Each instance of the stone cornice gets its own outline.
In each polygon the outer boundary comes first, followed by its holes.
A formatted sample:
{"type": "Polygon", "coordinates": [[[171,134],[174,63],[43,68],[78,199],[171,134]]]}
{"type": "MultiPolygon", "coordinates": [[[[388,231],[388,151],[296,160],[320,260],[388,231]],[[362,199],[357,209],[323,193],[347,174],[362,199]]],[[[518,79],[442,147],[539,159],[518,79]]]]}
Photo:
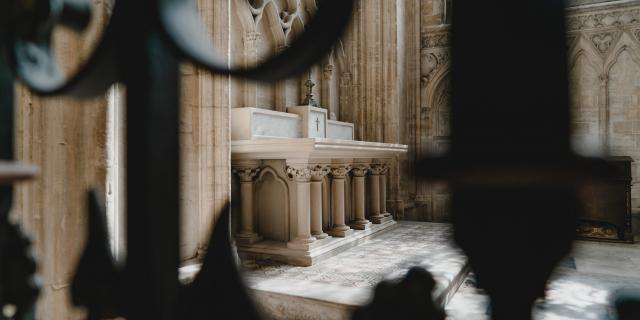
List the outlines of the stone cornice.
{"type": "Polygon", "coordinates": [[[608,28],[623,28],[631,26],[640,26],[640,6],[636,6],[634,7],[618,9],[600,10],[581,12],[582,13],[569,14],[566,21],[567,27],[567,32],[576,32],[584,30],[594,30],[608,28]]]}

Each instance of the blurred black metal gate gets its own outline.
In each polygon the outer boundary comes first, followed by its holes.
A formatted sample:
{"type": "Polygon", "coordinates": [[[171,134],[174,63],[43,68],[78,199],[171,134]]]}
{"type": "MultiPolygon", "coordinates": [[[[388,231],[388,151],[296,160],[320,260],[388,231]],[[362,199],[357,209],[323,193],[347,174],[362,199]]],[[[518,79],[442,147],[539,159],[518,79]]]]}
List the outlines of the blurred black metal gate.
{"type": "MultiPolygon", "coordinates": [[[[13,78],[21,79],[32,91],[43,95],[62,94],[83,98],[102,94],[112,83],[123,82],[127,88],[127,260],[123,270],[116,267],[109,253],[103,209],[97,196],[90,196],[90,237],[72,286],[73,302],[88,308],[90,320],[119,316],[129,319],[255,319],[259,316],[244,290],[230,249],[227,213],[216,227],[202,270],[192,285],[184,286],[178,282],[179,204],[179,154],[178,145],[179,83],[178,63],[185,59],[214,72],[264,81],[274,81],[299,74],[321,59],[338,39],[351,17],[352,0],[319,0],[319,11],[303,36],[287,50],[250,70],[232,70],[217,60],[213,46],[201,30],[194,0],[118,0],[102,41],[84,68],[76,76],[65,80],[52,57],[50,40],[53,26],[59,22],[81,30],[90,21],[90,4],[81,0],[5,0],[0,5],[0,159],[13,160],[13,78]]],[[[575,196],[575,183],[607,172],[603,162],[573,156],[569,143],[569,114],[562,0],[505,0],[461,1],[454,2],[452,148],[444,158],[426,159],[420,166],[424,178],[448,180],[453,188],[453,214],[456,240],[467,254],[481,286],[490,294],[493,319],[530,319],[533,302],[542,295],[551,270],[569,248],[575,232],[575,216],[579,206],[575,196]],[[489,38],[481,32],[489,28],[493,33],[489,38]]],[[[6,219],[11,203],[12,189],[6,184],[0,191],[0,306],[15,305],[14,319],[31,319],[38,286],[31,281],[35,268],[25,252],[28,243],[6,219]]],[[[439,317],[426,299],[406,300],[409,310],[423,311],[422,317],[439,317]]],[[[367,307],[358,316],[382,319],[395,304],[382,304],[378,313],[367,307]]],[[[410,285],[398,292],[410,296],[410,285]]],[[[427,274],[409,279],[429,279],[427,274]]]]}

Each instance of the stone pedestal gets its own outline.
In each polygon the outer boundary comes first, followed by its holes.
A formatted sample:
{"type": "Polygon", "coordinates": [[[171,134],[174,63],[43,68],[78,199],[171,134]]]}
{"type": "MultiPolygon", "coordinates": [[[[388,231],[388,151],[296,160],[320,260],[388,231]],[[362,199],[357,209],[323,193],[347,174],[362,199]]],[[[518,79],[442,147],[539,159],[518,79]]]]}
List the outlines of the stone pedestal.
{"type": "Polygon", "coordinates": [[[250,244],[263,240],[255,231],[253,201],[253,183],[255,176],[259,173],[260,169],[257,167],[236,167],[232,171],[239,176],[241,187],[241,208],[240,231],[236,236],[236,241],[240,244],[250,244]]]}
{"type": "Polygon", "coordinates": [[[365,218],[366,203],[365,205],[365,176],[368,170],[368,165],[356,165],[352,168],[351,172],[353,176],[353,184],[355,215],[355,220],[350,224],[353,229],[361,230],[365,230],[371,227],[372,223],[365,218]]]}
{"type": "Polygon", "coordinates": [[[344,237],[354,232],[350,227],[345,224],[345,203],[344,199],[345,189],[345,178],[351,168],[347,165],[340,165],[331,167],[331,173],[332,205],[333,227],[329,234],[335,237],[344,237]]]}
{"type": "Polygon", "coordinates": [[[284,138],[291,134],[298,134],[297,126],[290,126],[300,116],[251,108],[235,111],[236,131],[233,137],[245,139],[232,141],[232,161],[234,169],[256,163],[260,165],[261,170],[255,182],[249,183],[257,173],[257,169],[236,171],[239,175],[246,172],[241,189],[243,208],[240,213],[241,236],[247,234],[251,240],[237,243],[239,257],[243,259],[267,259],[297,265],[308,266],[361,243],[366,237],[393,227],[396,222],[382,214],[385,188],[380,188],[380,173],[375,169],[373,179],[367,179],[370,163],[380,164],[400,153],[406,152],[406,146],[390,144],[339,139],[311,138],[284,138]],[[366,216],[368,207],[374,207],[378,224],[372,224],[366,216]],[[352,183],[347,184],[349,172],[353,172],[352,183]],[[255,242],[257,230],[263,240],[255,242]],[[265,138],[265,135],[278,135],[279,138],[265,138]],[[370,189],[367,185],[373,182],[374,186],[370,189]],[[248,212],[254,212],[255,217],[248,212]],[[353,209],[353,216],[349,215],[353,209]]]}

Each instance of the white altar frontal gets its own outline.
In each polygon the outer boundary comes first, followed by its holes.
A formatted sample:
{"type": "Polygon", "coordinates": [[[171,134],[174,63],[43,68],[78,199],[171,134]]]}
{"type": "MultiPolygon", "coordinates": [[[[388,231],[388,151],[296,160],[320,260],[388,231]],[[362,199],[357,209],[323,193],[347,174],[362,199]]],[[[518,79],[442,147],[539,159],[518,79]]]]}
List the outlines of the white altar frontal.
{"type": "Polygon", "coordinates": [[[238,228],[235,238],[239,256],[245,259],[268,259],[296,265],[309,266],[323,258],[327,258],[356,245],[368,236],[393,226],[395,222],[387,210],[386,176],[389,166],[398,155],[407,151],[407,145],[354,141],[354,124],[329,120],[325,109],[308,106],[289,107],[285,113],[256,108],[237,108],[231,110],[232,132],[232,166],[239,189],[240,201],[234,201],[234,228],[238,228]]]}

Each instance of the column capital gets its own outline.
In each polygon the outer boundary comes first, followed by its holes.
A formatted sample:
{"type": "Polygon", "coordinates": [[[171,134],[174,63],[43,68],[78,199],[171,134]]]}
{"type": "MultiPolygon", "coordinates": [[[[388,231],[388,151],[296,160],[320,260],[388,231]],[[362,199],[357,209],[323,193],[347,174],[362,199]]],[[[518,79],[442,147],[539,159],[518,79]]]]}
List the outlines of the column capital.
{"type": "Polygon", "coordinates": [[[377,164],[371,164],[369,168],[369,172],[373,175],[383,175],[387,173],[388,169],[388,165],[380,163],[375,163],[377,164]]]}
{"type": "Polygon", "coordinates": [[[286,167],[286,171],[287,177],[291,180],[293,180],[299,182],[308,182],[310,179],[312,175],[310,168],[305,166],[306,167],[298,167],[287,165],[286,167]]]}
{"type": "Polygon", "coordinates": [[[316,165],[309,167],[309,169],[311,174],[312,180],[316,180],[316,181],[320,180],[331,172],[330,167],[327,165],[316,165]]]}
{"type": "Polygon", "coordinates": [[[241,182],[252,182],[253,180],[261,170],[261,168],[259,167],[237,167],[232,169],[233,173],[238,175],[240,179],[241,182]]]}
{"type": "Polygon", "coordinates": [[[344,179],[351,170],[351,165],[332,165],[330,169],[331,170],[331,174],[334,179],[344,179]]]}
{"type": "Polygon", "coordinates": [[[369,165],[363,164],[355,164],[357,165],[353,165],[351,169],[351,173],[356,177],[364,177],[369,170],[369,165]]]}

